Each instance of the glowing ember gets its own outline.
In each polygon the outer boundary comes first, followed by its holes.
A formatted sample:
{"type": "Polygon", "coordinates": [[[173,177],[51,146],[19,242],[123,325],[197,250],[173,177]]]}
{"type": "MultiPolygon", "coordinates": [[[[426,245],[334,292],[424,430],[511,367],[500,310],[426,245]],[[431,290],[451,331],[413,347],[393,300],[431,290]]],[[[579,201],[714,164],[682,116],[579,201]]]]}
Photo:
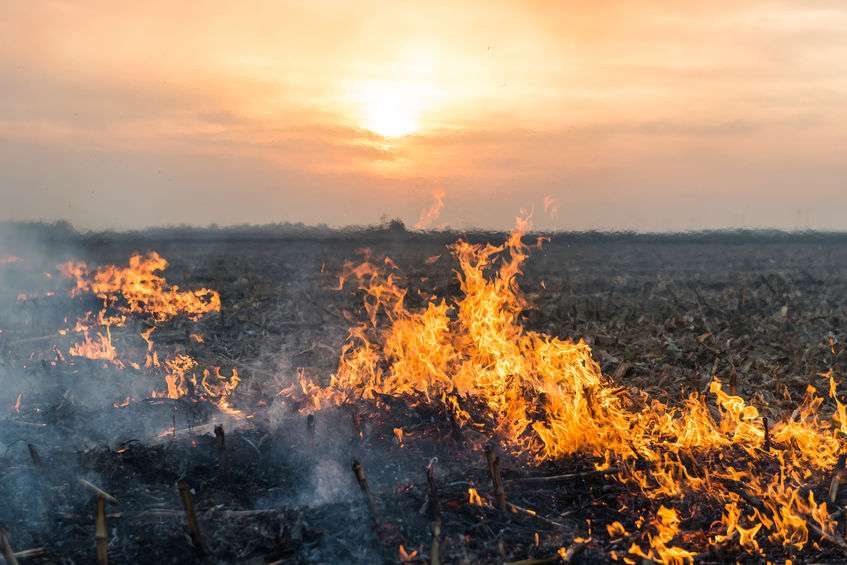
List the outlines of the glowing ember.
{"type": "Polygon", "coordinates": [[[419,552],[416,550],[410,551],[412,552],[407,551],[403,545],[399,545],[399,555],[400,561],[405,563],[415,561],[419,552]]]}

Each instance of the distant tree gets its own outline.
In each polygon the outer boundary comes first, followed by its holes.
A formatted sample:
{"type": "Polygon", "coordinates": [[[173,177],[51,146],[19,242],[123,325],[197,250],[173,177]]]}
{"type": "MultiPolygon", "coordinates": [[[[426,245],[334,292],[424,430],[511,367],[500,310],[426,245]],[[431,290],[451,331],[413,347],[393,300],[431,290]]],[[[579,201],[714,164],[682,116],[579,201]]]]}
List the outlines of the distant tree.
{"type": "Polygon", "coordinates": [[[406,226],[402,220],[396,218],[389,221],[387,226],[387,230],[391,233],[399,234],[403,234],[407,232],[406,226]]]}

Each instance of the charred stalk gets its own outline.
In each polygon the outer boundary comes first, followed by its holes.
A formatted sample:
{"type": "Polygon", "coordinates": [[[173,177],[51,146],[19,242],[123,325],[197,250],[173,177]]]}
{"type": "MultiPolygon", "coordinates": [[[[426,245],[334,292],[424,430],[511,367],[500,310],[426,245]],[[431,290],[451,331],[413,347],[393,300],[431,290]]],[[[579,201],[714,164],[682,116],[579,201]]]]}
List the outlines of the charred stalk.
{"type": "Polygon", "coordinates": [[[217,448],[221,455],[225,452],[225,434],[224,429],[222,425],[215,425],[214,430],[214,434],[216,438],[217,448]]]}
{"type": "Polygon", "coordinates": [[[441,523],[441,507],[438,487],[435,476],[435,466],[436,460],[434,457],[430,462],[426,469],[427,479],[429,490],[429,510],[430,518],[435,522],[441,523]]]}
{"type": "Polygon", "coordinates": [[[306,427],[307,433],[310,437],[314,437],[315,433],[315,419],[316,419],[314,414],[309,414],[306,418],[306,427]]]}
{"type": "Polygon", "coordinates": [[[108,565],[108,542],[105,507],[106,499],[103,495],[98,497],[96,516],[96,530],[95,535],[98,565],[108,565]]]}
{"type": "Polygon", "coordinates": [[[841,484],[845,471],[845,466],[847,466],[847,454],[842,454],[840,455],[831,480],[828,495],[829,504],[834,504],[837,502],[841,484]]]}
{"type": "Polygon", "coordinates": [[[0,527],[0,549],[8,565],[18,565],[18,561],[10,543],[7,531],[0,527]]]}
{"type": "Polygon", "coordinates": [[[185,480],[178,481],[178,488],[182,504],[186,515],[187,523],[191,539],[196,551],[201,554],[205,552],[202,542],[202,538],[196,514],[194,509],[191,488],[185,480]]]}
{"type": "Polygon", "coordinates": [[[109,503],[117,505],[119,503],[117,499],[113,496],[85,479],[79,478],[78,480],[79,484],[94,492],[98,497],[103,499],[109,502],[109,503]]]}
{"type": "Polygon", "coordinates": [[[498,510],[504,515],[507,510],[506,497],[500,470],[500,460],[490,445],[486,445],[485,450],[485,455],[492,484],[497,502],[498,510]]]}
{"type": "Polygon", "coordinates": [[[375,524],[379,523],[376,504],[368,483],[364,470],[360,462],[354,459],[352,463],[352,468],[359,486],[366,500],[367,505],[372,518],[375,524]]]}
{"type": "Polygon", "coordinates": [[[620,470],[617,466],[602,470],[592,470],[583,472],[566,474],[536,477],[522,477],[505,480],[504,483],[543,483],[565,481],[597,477],[618,473],[620,470]]]}
{"type": "Polygon", "coordinates": [[[15,558],[20,559],[31,559],[43,557],[47,556],[47,550],[44,548],[35,548],[31,549],[19,551],[14,553],[15,558]]]}
{"type": "Polygon", "coordinates": [[[43,468],[43,462],[36,448],[33,444],[29,443],[28,442],[27,446],[33,465],[37,468],[43,468]]]}
{"type": "Polygon", "coordinates": [[[430,555],[430,565],[440,565],[440,546],[441,524],[440,518],[432,524],[432,531],[433,537],[430,555]]]}
{"type": "Polygon", "coordinates": [[[360,444],[364,438],[364,434],[362,430],[361,421],[361,416],[359,412],[354,408],[352,415],[352,434],[351,443],[355,445],[360,444]]]}

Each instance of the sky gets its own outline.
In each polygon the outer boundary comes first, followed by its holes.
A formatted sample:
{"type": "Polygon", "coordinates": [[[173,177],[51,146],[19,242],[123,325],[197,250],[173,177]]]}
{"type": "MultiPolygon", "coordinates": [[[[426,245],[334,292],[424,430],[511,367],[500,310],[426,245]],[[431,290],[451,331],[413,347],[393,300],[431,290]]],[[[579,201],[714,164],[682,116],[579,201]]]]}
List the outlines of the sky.
{"type": "Polygon", "coordinates": [[[299,222],[337,226],[374,223],[387,216],[425,227],[507,228],[521,209],[531,210],[536,227],[547,229],[629,229],[652,231],[754,227],[847,230],[847,4],[842,0],[700,0],[407,2],[163,1],[34,1],[8,3],[0,18],[0,220],[66,220],[83,229],[124,229],[158,225],[299,222]]]}

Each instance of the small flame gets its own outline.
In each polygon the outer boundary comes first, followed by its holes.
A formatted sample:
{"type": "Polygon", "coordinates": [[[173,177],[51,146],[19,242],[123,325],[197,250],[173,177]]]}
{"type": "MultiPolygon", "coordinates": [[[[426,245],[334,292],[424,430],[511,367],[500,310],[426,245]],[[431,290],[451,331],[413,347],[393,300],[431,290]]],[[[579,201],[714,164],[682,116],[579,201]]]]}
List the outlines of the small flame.
{"type": "MultiPolygon", "coordinates": [[[[76,321],[73,331],[83,335],[83,341],[71,346],[69,351],[72,356],[109,361],[120,368],[124,366],[112,341],[111,328],[124,326],[131,315],[141,316],[149,326],[139,333],[146,344],[144,367],[148,369],[163,367],[152,337],[159,324],[181,315],[190,320],[196,320],[209,313],[220,311],[220,297],[217,292],[203,288],[186,292],[157,274],[167,268],[168,262],[154,251],[144,256],[136,254],[131,257],[126,267],[106,266],[92,271],[85,263],[70,261],[59,266],[60,273],[74,281],[71,297],[90,291],[102,301],[102,306],[96,316],[90,312],[76,321]],[[91,329],[96,325],[101,327],[93,338],[91,329]]],[[[181,398],[188,395],[195,399],[207,398],[216,403],[219,409],[231,415],[241,416],[241,412],[230,406],[229,399],[241,379],[234,368],[230,377],[223,377],[218,367],[203,370],[201,378],[196,372],[197,362],[187,354],[178,354],[164,362],[166,391],[153,393],[153,397],[181,398]]],[[[201,344],[205,341],[202,335],[193,333],[189,337],[194,343],[201,344]]],[[[131,367],[140,368],[140,363],[129,362],[131,367]]]]}
{"type": "Polygon", "coordinates": [[[629,548],[630,553],[658,563],[680,565],[692,563],[696,554],[679,547],[672,546],[670,543],[679,531],[680,520],[675,509],[662,506],[658,510],[656,518],[651,521],[651,525],[655,529],[655,533],[648,533],[647,536],[650,546],[646,552],[634,544],[629,548]]]}
{"type": "Polygon", "coordinates": [[[470,487],[468,491],[469,504],[482,507],[487,506],[483,500],[479,494],[476,488],[470,487]]]}
{"type": "Polygon", "coordinates": [[[113,405],[114,408],[124,408],[129,406],[132,401],[131,397],[127,396],[124,400],[119,402],[115,402],[113,405]]]}
{"type": "Polygon", "coordinates": [[[444,197],[446,193],[443,189],[438,189],[433,192],[432,196],[434,200],[430,207],[422,211],[418,220],[414,226],[414,229],[422,230],[427,228],[435,221],[439,218],[444,206],[444,197]]]}
{"type": "Polygon", "coordinates": [[[412,550],[414,551],[408,552],[402,544],[399,547],[399,555],[400,561],[404,563],[411,562],[417,558],[418,552],[417,550],[412,550]]]}
{"type": "Polygon", "coordinates": [[[553,196],[549,195],[545,195],[543,199],[543,205],[545,213],[551,218],[555,218],[558,214],[558,205],[556,200],[553,196]]]}

